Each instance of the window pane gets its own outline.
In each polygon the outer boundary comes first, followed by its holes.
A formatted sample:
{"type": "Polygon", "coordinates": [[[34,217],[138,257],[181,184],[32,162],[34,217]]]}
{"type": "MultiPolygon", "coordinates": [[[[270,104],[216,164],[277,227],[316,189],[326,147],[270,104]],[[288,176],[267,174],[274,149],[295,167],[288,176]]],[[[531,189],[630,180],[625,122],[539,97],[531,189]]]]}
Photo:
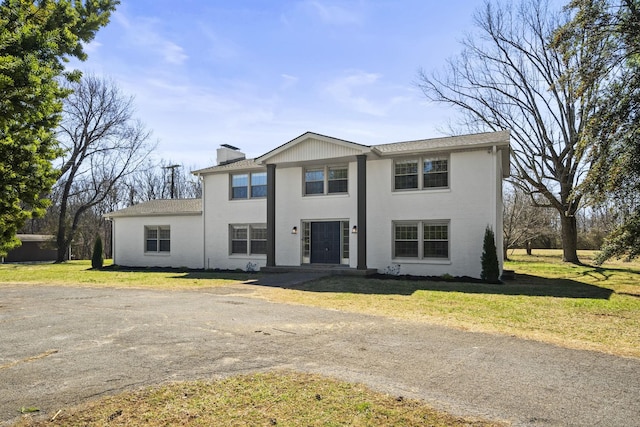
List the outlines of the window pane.
{"type": "Polygon", "coordinates": [[[395,163],[395,181],[394,183],[395,189],[418,189],[418,160],[406,160],[404,161],[399,161],[395,163]]]}
{"type": "Polygon", "coordinates": [[[424,233],[423,256],[426,258],[449,258],[448,248],[449,250],[448,233],[448,224],[425,224],[423,229],[424,233]]]}
{"type": "Polygon", "coordinates": [[[302,226],[303,230],[303,257],[310,257],[310,223],[308,222],[303,222],[302,226]]]}
{"type": "Polygon", "coordinates": [[[449,258],[448,249],[448,241],[424,241],[424,258],[449,258]]]}
{"type": "Polygon", "coordinates": [[[153,239],[154,240],[147,240],[146,243],[146,251],[149,252],[156,252],[157,250],[157,240],[153,239]]]}
{"type": "Polygon", "coordinates": [[[417,242],[418,236],[418,229],[417,225],[396,225],[395,230],[395,236],[396,240],[416,240],[417,242]]]}
{"type": "Polygon", "coordinates": [[[348,191],[348,182],[345,178],[345,180],[333,180],[329,181],[328,186],[328,193],[347,193],[348,191]]]}
{"type": "Polygon", "coordinates": [[[324,172],[323,168],[318,170],[307,170],[305,173],[305,182],[320,181],[324,181],[324,172]]]}
{"type": "Polygon", "coordinates": [[[267,193],[267,186],[265,185],[252,185],[251,188],[251,197],[254,198],[259,198],[266,197],[267,193]]]}
{"type": "Polygon", "coordinates": [[[237,174],[232,176],[232,193],[231,195],[232,199],[247,198],[248,196],[248,174],[237,174]]]}
{"type": "Polygon", "coordinates": [[[406,176],[395,176],[395,189],[418,189],[418,175],[408,175],[406,176]]]}
{"type": "Polygon", "coordinates": [[[170,240],[160,240],[160,251],[163,252],[169,252],[170,250],[170,240]]]}
{"type": "Polygon", "coordinates": [[[248,236],[248,231],[246,226],[233,226],[232,229],[232,239],[237,240],[239,239],[246,240],[248,236]]]}
{"type": "Polygon", "coordinates": [[[247,198],[247,187],[234,187],[232,190],[232,198],[234,199],[243,198],[247,198]]]}
{"type": "Polygon", "coordinates": [[[328,193],[344,193],[348,192],[348,169],[344,167],[337,168],[329,168],[328,173],[328,193]]]}
{"type": "Polygon", "coordinates": [[[146,228],[146,238],[149,239],[157,239],[158,233],[158,232],[157,228],[153,227],[155,228],[146,228]]]}
{"type": "Polygon", "coordinates": [[[259,239],[266,240],[266,227],[252,227],[251,230],[251,239],[259,239]]]}
{"type": "Polygon", "coordinates": [[[267,176],[266,172],[260,172],[256,173],[251,173],[251,198],[257,198],[266,197],[267,189],[267,176]]]}
{"type": "Polygon", "coordinates": [[[251,176],[251,185],[265,185],[266,187],[267,181],[267,176],[266,172],[258,172],[256,173],[252,173],[251,176]]]}
{"type": "Polygon", "coordinates": [[[418,237],[418,224],[397,224],[395,226],[394,257],[418,257],[418,250],[419,246],[418,237]]]}
{"type": "Polygon", "coordinates": [[[245,240],[232,240],[231,248],[231,252],[234,254],[247,254],[247,241],[245,240]]]}
{"type": "Polygon", "coordinates": [[[232,175],[232,187],[246,187],[248,184],[248,175],[246,174],[234,174],[236,175],[232,175]]]}
{"type": "Polygon", "coordinates": [[[251,243],[251,254],[266,254],[267,244],[266,240],[252,240],[251,243]]]}
{"type": "Polygon", "coordinates": [[[250,254],[266,254],[267,244],[266,237],[267,233],[266,231],[266,227],[256,226],[251,228],[250,233],[251,237],[250,246],[250,254]]]}
{"type": "Polygon", "coordinates": [[[418,257],[418,241],[395,241],[395,257],[418,257]]]}
{"type": "Polygon", "coordinates": [[[340,179],[344,179],[346,180],[348,176],[348,172],[347,168],[341,167],[343,168],[329,168],[328,175],[328,179],[331,180],[340,179]]]}
{"type": "Polygon", "coordinates": [[[160,239],[170,239],[170,229],[166,228],[162,228],[164,229],[160,229],[160,239]]]}
{"type": "Polygon", "coordinates": [[[309,182],[305,183],[305,194],[323,194],[324,192],[324,184],[323,180],[318,182],[309,182]]]}
{"type": "Polygon", "coordinates": [[[448,159],[428,159],[424,161],[423,173],[424,171],[424,188],[443,187],[448,187],[448,159]]]}
{"type": "Polygon", "coordinates": [[[318,170],[307,170],[305,173],[305,194],[324,194],[324,169],[320,169],[318,170]]]}

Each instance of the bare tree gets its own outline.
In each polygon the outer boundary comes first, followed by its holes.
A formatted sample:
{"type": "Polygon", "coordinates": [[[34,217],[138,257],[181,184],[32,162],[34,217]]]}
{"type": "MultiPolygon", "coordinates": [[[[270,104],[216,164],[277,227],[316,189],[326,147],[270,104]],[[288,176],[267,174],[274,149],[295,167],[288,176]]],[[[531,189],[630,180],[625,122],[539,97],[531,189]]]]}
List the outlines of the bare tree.
{"type": "Polygon", "coordinates": [[[75,235],[83,214],[104,201],[112,192],[119,181],[133,172],[148,156],[153,148],[149,143],[150,134],[139,121],[133,119],[133,99],[124,96],[112,81],[89,75],[71,86],[73,93],[65,102],[63,120],[60,127],[59,138],[64,151],[55,193],[59,213],[56,239],[58,250],[57,262],[62,262],[75,235]]]}
{"type": "Polygon", "coordinates": [[[126,198],[128,204],[131,205],[150,200],[170,198],[197,198],[201,197],[201,182],[190,171],[198,168],[185,166],[181,164],[176,164],[169,160],[162,160],[158,162],[154,161],[148,161],[144,166],[140,168],[126,180],[125,185],[127,193],[126,198]]]}
{"type": "Polygon", "coordinates": [[[525,247],[528,255],[531,255],[532,242],[543,237],[545,233],[549,234],[552,221],[552,213],[550,208],[541,208],[532,202],[530,196],[526,194],[523,190],[514,186],[506,188],[504,199],[503,224],[503,235],[504,241],[503,248],[504,254],[504,259],[508,260],[508,250],[519,247],[525,247]]]}
{"type": "Polygon", "coordinates": [[[450,60],[443,75],[420,73],[419,84],[426,96],[431,100],[453,105],[462,111],[462,124],[470,130],[499,130],[510,129],[512,140],[512,164],[515,169],[514,182],[528,193],[535,204],[554,208],[560,214],[563,257],[565,261],[578,263],[576,214],[583,196],[575,190],[589,166],[584,150],[579,149],[584,127],[594,109],[598,90],[598,82],[594,80],[589,88],[578,90],[579,80],[574,74],[584,58],[607,54],[605,49],[599,52],[597,44],[585,44],[584,49],[565,56],[550,47],[550,41],[554,31],[567,21],[568,17],[560,12],[551,11],[546,0],[524,0],[514,5],[487,2],[474,18],[480,33],[468,37],[463,43],[463,50],[460,55],[450,60]]]}

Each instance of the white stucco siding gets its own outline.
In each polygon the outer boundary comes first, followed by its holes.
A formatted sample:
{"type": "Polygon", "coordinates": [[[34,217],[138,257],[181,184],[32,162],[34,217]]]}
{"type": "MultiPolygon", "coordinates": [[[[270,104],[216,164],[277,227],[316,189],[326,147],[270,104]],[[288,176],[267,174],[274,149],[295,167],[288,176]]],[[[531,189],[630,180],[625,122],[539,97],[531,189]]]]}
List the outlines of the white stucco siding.
{"type": "MultiPolygon", "coordinates": [[[[303,167],[293,167],[276,169],[276,265],[300,265],[302,261],[302,221],[349,221],[350,226],[355,225],[357,216],[357,167],[355,161],[348,164],[348,194],[316,195],[305,196],[303,189],[303,167]],[[291,234],[293,226],[298,227],[298,234],[291,234]]],[[[349,262],[352,267],[357,266],[356,235],[350,234],[350,255],[349,262]]]]}
{"type": "Polygon", "coordinates": [[[495,165],[495,156],[485,150],[480,151],[458,152],[450,154],[450,185],[448,189],[393,191],[393,159],[387,159],[368,162],[367,179],[367,189],[368,205],[367,210],[368,246],[367,261],[368,267],[383,270],[388,266],[398,263],[401,267],[400,274],[431,275],[450,274],[456,276],[465,275],[479,277],[481,269],[480,261],[484,231],[488,224],[496,229],[496,215],[495,196],[496,192],[495,165]],[[449,259],[394,259],[392,255],[393,251],[393,221],[449,221],[449,259]]]}
{"type": "Polygon", "coordinates": [[[203,240],[201,215],[182,215],[178,216],[121,217],[113,219],[114,241],[116,245],[114,263],[118,265],[137,267],[184,267],[197,269],[202,267],[202,244],[203,240]],[[145,230],[146,226],[170,226],[170,252],[145,253],[145,230]]]}
{"type": "Polygon", "coordinates": [[[205,269],[239,269],[246,270],[249,263],[259,268],[266,265],[266,255],[247,255],[231,254],[229,225],[258,224],[266,224],[266,198],[239,200],[229,200],[229,173],[216,174],[206,175],[204,179],[204,227],[205,243],[203,262],[205,269]]]}

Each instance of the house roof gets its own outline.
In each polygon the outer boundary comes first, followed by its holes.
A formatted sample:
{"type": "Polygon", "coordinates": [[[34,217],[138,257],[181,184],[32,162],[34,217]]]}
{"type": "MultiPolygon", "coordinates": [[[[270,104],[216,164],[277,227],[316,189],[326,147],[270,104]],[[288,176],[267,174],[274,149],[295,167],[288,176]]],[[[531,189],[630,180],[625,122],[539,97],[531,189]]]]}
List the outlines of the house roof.
{"type": "Polygon", "coordinates": [[[196,175],[212,173],[221,172],[232,170],[242,170],[263,169],[266,167],[258,163],[253,159],[243,159],[236,161],[220,165],[210,167],[194,171],[191,172],[196,175]]]}
{"type": "Polygon", "coordinates": [[[477,148],[496,145],[501,146],[509,146],[509,131],[500,131],[456,136],[427,139],[392,143],[373,146],[371,149],[381,155],[407,154],[417,152],[450,150],[454,149],[477,148]]]}
{"type": "MultiPolygon", "coordinates": [[[[422,153],[486,148],[495,146],[499,148],[509,148],[510,135],[509,130],[492,132],[398,142],[369,146],[356,143],[311,132],[307,132],[270,151],[255,159],[244,159],[229,163],[198,170],[191,172],[197,175],[204,174],[246,170],[264,170],[266,163],[291,164],[302,161],[310,162],[330,158],[346,158],[360,154],[372,153],[380,157],[408,155],[422,153]]],[[[503,159],[503,169],[509,171],[509,156],[505,155],[503,159]]]]}
{"type": "Polygon", "coordinates": [[[16,236],[20,241],[24,243],[27,242],[46,242],[54,240],[55,236],[51,235],[31,234],[17,234],[16,236]]]}
{"type": "Polygon", "coordinates": [[[160,199],[158,200],[153,200],[141,203],[116,211],[105,214],[106,218],[126,217],[149,216],[184,215],[198,215],[202,214],[202,199],[160,199]]]}
{"type": "MultiPolygon", "coordinates": [[[[314,144],[315,146],[311,148],[311,152],[301,153],[296,154],[307,157],[321,154],[327,146],[333,146],[338,148],[339,154],[344,155],[344,154],[351,155],[355,153],[362,154],[370,151],[370,147],[368,146],[336,138],[308,131],[303,134],[268,152],[257,158],[256,161],[262,164],[266,164],[274,160],[282,160],[283,154],[288,151],[292,151],[296,146],[303,142],[314,144]]],[[[286,158],[283,160],[292,160],[286,158]]]]}

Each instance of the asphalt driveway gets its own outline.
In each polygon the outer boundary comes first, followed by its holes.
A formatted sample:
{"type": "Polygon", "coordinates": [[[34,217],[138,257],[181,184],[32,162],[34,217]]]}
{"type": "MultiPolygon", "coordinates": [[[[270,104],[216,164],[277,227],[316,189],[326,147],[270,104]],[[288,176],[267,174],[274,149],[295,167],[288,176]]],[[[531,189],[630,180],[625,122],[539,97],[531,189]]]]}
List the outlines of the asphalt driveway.
{"type": "Polygon", "coordinates": [[[538,426],[565,425],[596,426],[640,426],[640,360],[615,357],[594,352],[570,350],[509,337],[466,332],[363,315],[299,306],[270,303],[242,295],[242,290],[227,288],[192,291],[163,291],[35,286],[19,287],[0,286],[0,425],[10,425],[22,406],[34,406],[51,415],[64,408],[96,397],[167,381],[213,378],[261,370],[286,369],[323,374],[366,385],[394,395],[419,398],[455,414],[510,421],[515,425],[538,426]]]}

